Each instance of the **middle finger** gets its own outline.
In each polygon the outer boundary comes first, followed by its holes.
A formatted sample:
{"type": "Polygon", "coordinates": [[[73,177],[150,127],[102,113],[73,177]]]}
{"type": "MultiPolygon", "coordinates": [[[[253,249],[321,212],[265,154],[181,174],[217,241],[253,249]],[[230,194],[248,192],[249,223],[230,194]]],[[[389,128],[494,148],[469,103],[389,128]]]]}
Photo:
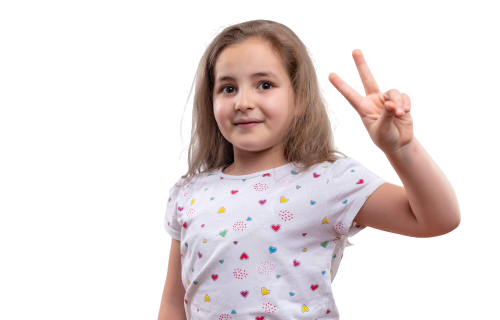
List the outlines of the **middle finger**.
{"type": "Polygon", "coordinates": [[[352,54],[354,60],[363,84],[365,90],[366,96],[373,93],[377,93],[380,91],[375,79],[370,70],[362,53],[360,49],[355,49],[352,54]]]}

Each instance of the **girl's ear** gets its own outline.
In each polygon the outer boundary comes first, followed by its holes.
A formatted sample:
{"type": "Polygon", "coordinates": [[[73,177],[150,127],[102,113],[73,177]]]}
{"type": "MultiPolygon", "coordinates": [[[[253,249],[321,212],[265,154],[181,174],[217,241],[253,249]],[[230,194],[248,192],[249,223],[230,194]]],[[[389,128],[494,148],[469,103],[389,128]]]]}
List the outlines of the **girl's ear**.
{"type": "Polygon", "coordinates": [[[301,107],[297,106],[295,97],[293,89],[290,89],[289,94],[289,99],[291,102],[292,107],[294,111],[294,116],[297,117],[302,113],[301,107]]]}
{"type": "Polygon", "coordinates": [[[304,104],[298,105],[294,100],[293,106],[292,106],[294,109],[294,116],[297,117],[301,115],[304,111],[304,104]]]}
{"type": "Polygon", "coordinates": [[[297,117],[300,115],[300,111],[298,107],[295,105],[293,106],[294,110],[294,116],[297,117]]]}

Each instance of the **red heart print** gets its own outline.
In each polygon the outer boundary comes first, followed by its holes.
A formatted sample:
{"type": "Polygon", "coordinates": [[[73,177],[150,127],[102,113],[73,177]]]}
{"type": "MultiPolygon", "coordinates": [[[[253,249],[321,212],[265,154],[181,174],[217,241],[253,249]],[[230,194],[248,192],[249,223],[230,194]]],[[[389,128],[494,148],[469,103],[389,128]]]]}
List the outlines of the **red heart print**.
{"type": "Polygon", "coordinates": [[[231,192],[233,195],[237,193],[239,191],[237,190],[232,190],[231,192]]]}
{"type": "Polygon", "coordinates": [[[276,232],[280,230],[281,226],[282,225],[277,224],[279,225],[271,225],[271,227],[275,232],[276,230],[276,232]]]}
{"type": "Polygon", "coordinates": [[[259,200],[259,202],[262,206],[263,205],[268,201],[266,200],[259,200]]]}
{"type": "Polygon", "coordinates": [[[184,222],[183,227],[186,228],[187,228],[187,224],[188,223],[184,222]]]}
{"type": "Polygon", "coordinates": [[[186,304],[188,303],[186,299],[184,300],[186,304]]]}
{"type": "Polygon", "coordinates": [[[363,179],[361,179],[355,184],[363,184],[364,183],[363,179]]]}
{"type": "Polygon", "coordinates": [[[248,292],[246,289],[245,291],[241,291],[241,295],[245,298],[248,296],[248,292]]]}
{"type": "Polygon", "coordinates": [[[314,178],[316,178],[320,177],[320,174],[318,174],[314,172],[313,175],[314,178]]]}
{"type": "Polygon", "coordinates": [[[303,236],[306,236],[307,233],[302,233],[303,236]]]}
{"type": "Polygon", "coordinates": [[[271,176],[270,173],[266,173],[268,174],[263,174],[263,177],[269,176],[270,177],[271,176]]]}
{"type": "Polygon", "coordinates": [[[317,289],[318,287],[317,283],[316,285],[311,285],[311,288],[313,291],[317,289]]]}
{"type": "Polygon", "coordinates": [[[181,211],[183,210],[183,207],[178,207],[178,210],[181,211]]]}
{"type": "Polygon", "coordinates": [[[255,319],[258,320],[263,320],[266,318],[263,316],[259,317],[258,315],[255,319]]]}
{"type": "Polygon", "coordinates": [[[247,260],[250,258],[248,256],[245,252],[240,256],[240,260],[244,260],[243,259],[247,260]]]}
{"type": "Polygon", "coordinates": [[[203,228],[205,225],[206,224],[202,224],[201,227],[203,228]]]}
{"type": "Polygon", "coordinates": [[[214,281],[216,281],[218,278],[218,274],[212,274],[211,276],[214,281]]]}
{"type": "Polygon", "coordinates": [[[298,266],[299,264],[300,266],[300,261],[297,261],[295,258],[293,262],[294,263],[294,267],[298,266]]]}

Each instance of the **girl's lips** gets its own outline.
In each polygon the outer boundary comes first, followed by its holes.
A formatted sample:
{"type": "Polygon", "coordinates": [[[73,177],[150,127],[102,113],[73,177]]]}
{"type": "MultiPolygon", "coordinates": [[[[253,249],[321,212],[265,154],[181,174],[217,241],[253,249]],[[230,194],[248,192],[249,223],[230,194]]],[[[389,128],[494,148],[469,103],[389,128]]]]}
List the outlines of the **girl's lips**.
{"type": "Polygon", "coordinates": [[[262,122],[253,122],[251,123],[245,123],[237,124],[237,126],[244,129],[251,128],[255,126],[260,124],[262,122]]]}

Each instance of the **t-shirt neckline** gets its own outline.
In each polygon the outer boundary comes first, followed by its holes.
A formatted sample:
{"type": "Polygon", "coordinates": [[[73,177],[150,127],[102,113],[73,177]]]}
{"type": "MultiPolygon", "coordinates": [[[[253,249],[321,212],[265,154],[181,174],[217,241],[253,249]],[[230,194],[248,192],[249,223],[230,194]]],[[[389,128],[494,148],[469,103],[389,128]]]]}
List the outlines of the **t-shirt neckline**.
{"type": "Polygon", "coordinates": [[[290,168],[290,169],[295,166],[295,162],[290,162],[286,164],[278,167],[277,167],[261,171],[249,174],[243,175],[231,175],[223,173],[222,171],[224,167],[219,168],[217,172],[217,174],[225,179],[238,180],[242,180],[258,176],[261,176],[267,173],[272,173],[290,168]]]}

